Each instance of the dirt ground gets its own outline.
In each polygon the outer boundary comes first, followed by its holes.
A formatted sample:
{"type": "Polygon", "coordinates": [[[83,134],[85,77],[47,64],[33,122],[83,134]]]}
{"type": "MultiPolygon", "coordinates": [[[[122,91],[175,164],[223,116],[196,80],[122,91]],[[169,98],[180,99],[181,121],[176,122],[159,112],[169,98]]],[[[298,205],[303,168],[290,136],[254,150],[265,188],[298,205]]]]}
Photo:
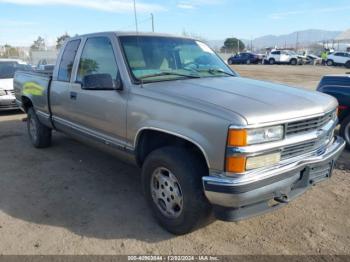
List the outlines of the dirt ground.
{"type": "MultiPolygon", "coordinates": [[[[112,156],[77,142],[63,135],[55,133],[52,147],[44,150],[33,149],[29,143],[25,129],[25,124],[21,120],[25,115],[18,113],[0,113],[0,254],[169,254],[337,254],[350,254],[350,168],[349,153],[344,153],[339,161],[333,177],[328,181],[318,185],[286,207],[265,215],[237,223],[228,223],[217,221],[206,227],[185,236],[176,237],[167,233],[157,225],[147,207],[141,193],[139,181],[139,170],[118,161],[112,156]]],[[[345,73],[345,69],[338,68],[299,66],[273,66],[251,65],[233,67],[242,75],[312,89],[316,87],[321,75],[332,73],[345,73]]]]}

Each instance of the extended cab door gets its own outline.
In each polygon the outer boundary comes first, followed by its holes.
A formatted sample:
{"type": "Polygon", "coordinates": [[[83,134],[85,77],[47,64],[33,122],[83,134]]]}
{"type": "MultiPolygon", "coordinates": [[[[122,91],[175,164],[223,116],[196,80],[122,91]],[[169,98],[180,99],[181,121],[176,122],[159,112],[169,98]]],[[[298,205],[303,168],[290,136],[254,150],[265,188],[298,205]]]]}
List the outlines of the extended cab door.
{"type": "Polygon", "coordinates": [[[69,128],[72,132],[91,137],[107,144],[124,147],[126,135],[126,116],[127,94],[126,90],[117,91],[117,90],[101,90],[97,88],[93,90],[86,90],[82,83],[85,76],[97,74],[109,74],[115,82],[120,77],[115,54],[115,48],[111,40],[108,36],[97,36],[84,39],[76,59],[74,68],[68,93],[64,99],[69,99],[66,112],[63,117],[64,124],[69,126],[69,128]]]}
{"type": "Polygon", "coordinates": [[[84,77],[96,74],[109,74],[115,82],[120,77],[114,49],[111,39],[106,36],[99,36],[87,38],[83,48],[78,62],[75,76],[71,88],[71,117],[73,122],[85,130],[82,131],[101,139],[106,143],[113,143],[117,145],[124,146],[126,135],[126,116],[127,94],[126,90],[121,91],[113,90],[86,90],[82,84],[84,77]]]}

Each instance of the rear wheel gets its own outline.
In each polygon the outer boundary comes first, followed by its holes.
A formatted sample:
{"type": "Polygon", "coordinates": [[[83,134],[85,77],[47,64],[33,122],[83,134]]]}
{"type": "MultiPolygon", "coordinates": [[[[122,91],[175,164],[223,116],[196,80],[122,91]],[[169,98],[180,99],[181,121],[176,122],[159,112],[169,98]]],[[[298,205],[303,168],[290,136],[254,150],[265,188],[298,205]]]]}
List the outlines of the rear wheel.
{"type": "Polygon", "coordinates": [[[275,64],[275,59],[271,58],[269,60],[269,64],[271,65],[275,64]]]}
{"type": "Polygon", "coordinates": [[[211,207],[204,195],[203,190],[201,177],[207,172],[206,168],[196,156],[185,149],[173,147],[166,147],[154,151],[148,156],[143,166],[142,175],[142,183],[147,201],[160,225],[168,231],[174,234],[185,234],[191,231],[198,226],[208,217],[211,211],[211,207]]]}
{"type": "Polygon", "coordinates": [[[251,64],[251,62],[249,58],[246,62],[247,65],[251,64]]]}
{"type": "Polygon", "coordinates": [[[346,119],[345,118],[341,124],[340,133],[340,134],[346,141],[346,148],[349,149],[350,149],[350,117],[349,115],[346,119]]]}
{"type": "Polygon", "coordinates": [[[350,68],[350,60],[346,62],[345,65],[346,68],[350,68]]]}
{"type": "Polygon", "coordinates": [[[51,143],[52,130],[41,123],[40,122],[33,108],[29,108],[27,114],[28,115],[27,120],[27,128],[29,137],[34,147],[39,148],[43,148],[48,147],[52,144],[51,143]]]}
{"type": "Polygon", "coordinates": [[[327,60],[326,64],[329,66],[333,66],[334,65],[334,61],[332,60],[327,60]]]}

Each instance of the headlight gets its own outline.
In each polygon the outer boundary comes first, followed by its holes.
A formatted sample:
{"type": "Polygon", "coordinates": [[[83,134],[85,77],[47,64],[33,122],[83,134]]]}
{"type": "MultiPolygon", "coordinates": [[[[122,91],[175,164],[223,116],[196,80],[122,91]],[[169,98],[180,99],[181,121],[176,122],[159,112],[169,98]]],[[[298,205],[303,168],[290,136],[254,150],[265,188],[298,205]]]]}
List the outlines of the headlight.
{"type": "Polygon", "coordinates": [[[282,125],[278,126],[266,127],[254,129],[230,129],[228,139],[228,146],[244,146],[257,144],[275,141],[283,139],[284,133],[284,127],[282,125]]]}
{"type": "Polygon", "coordinates": [[[4,90],[0,90],[0,96],[5,96],[6,95],[6,91],[4,90]]]}

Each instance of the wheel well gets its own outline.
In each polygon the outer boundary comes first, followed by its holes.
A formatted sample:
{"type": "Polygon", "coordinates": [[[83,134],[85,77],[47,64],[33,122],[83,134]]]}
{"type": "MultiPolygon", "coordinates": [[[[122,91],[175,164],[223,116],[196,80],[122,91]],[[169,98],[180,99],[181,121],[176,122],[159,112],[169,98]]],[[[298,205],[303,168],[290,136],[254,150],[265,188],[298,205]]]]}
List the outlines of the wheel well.
{"type": "Polygon", "coordinates": [[[29,108],[33,107],[32,101],[27,97],[23,96],[22,97],[22,106],[26,113],[27,111],[28,113],[29,108]]]}
{"type": "Polygon", "coordinates": [[[205,166],[208,170],[208,164],[203,152],[198,146],[191,142],[187,140],[177,136],[159,131],[153,130],[144,130],[139,136],[135,149],[136,153],[136,158],[137,164],[141,167],[147,156],[153,151],[162,147],[170,146],[179,147],[185,148],[195,154],[205,166]]]}

